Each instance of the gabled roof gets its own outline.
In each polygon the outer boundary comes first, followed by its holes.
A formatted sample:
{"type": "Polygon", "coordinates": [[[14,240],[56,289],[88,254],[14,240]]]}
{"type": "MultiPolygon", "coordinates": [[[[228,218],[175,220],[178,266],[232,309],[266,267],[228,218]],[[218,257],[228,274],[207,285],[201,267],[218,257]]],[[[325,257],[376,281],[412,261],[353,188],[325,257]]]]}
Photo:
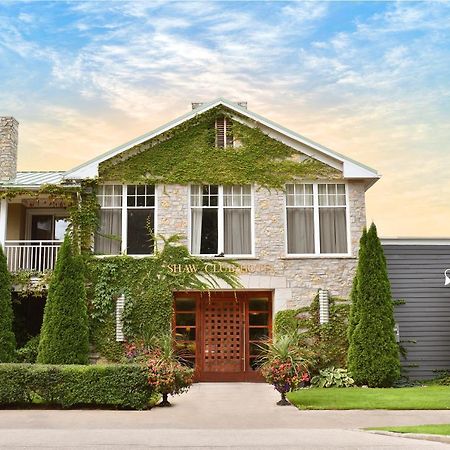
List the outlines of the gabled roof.
{"type": "Polygon", "coordinates": [[[59,184],[63,181],[64,171],[48,171],[44,172],[32,171],[24,171],[22,172],[17,172],[16,176],[14,179],[6,181],[0,181],[0,186],[11,187],[22,187],[31,188],[35,187],[37,188],[45,184],[59,184]]]}
{"type": "Polygon", "coordinates": [[[369,187],[381,177],[377,171],[371,168],[323,146],[261,116],[246,109],[238,104],[222,98],[218,98],[202,105],[166,124],[152,131],[130,141],[68,171],[64,175],[65,180],[76,180],[94,178],[98,175],[99,164],[137,145],[154,138],[163,133],[217,106],[222,106],[237,113],[237,121],[241,117],[256,122],[261,129],[270,136],[277,139],[311,157],[342,171],[344,179],[363,179],[367,181],[366,186],[369,187]]]}

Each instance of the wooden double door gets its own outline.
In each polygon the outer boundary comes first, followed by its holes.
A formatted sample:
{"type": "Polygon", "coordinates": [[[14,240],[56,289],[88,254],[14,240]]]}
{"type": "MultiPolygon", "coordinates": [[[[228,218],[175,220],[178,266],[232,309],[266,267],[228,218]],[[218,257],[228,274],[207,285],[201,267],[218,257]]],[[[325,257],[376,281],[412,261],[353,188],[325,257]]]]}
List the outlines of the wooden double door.
{"type": "Polygon", "coordinates": [[[272,297],[271,292],[261,291],[232,292],[224,291],[202,292],[180,292],[175,294],[174,307],[174,330],[178,355],[187,363],[194,368],[197,381],[258,381],[262,379],[259,373],[258,368],[262,342],[271,337],[272,331],[272,297]]]}

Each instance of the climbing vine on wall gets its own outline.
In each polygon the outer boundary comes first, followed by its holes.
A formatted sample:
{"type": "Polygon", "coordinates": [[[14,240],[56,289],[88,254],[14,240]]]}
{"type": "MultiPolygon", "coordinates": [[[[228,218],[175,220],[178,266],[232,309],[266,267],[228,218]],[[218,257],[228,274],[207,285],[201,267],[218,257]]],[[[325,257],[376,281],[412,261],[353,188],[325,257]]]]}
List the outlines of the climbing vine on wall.
{"type": "Polygon", "coordinates": [[[62,200],[68,212],[69,230],[72,236],[72,241],[75,249],[82,252],[89,252],[91,247],[92,238],[98,227],[98,205],[95,193],[96,181],[84,181],[81,186],[59,185],[44,185],[35,190],[3,187],[4,191],[0,191],[0,199],[12,199],[21,196],[25,196],[29,198],[36,198],[45,195],[51,200],[62,200]]]}
{"type": "Polygon", "coordinates": [[[227,114],[226,110],[216,108],[190,120],[153,140],[140,144],[121,154],[101,164],[99,169],[100,179],[125,183],[156,184],[179,184],[200,183],[207,184],[240,185],[255,183],[260,186],[270,188],[283,188],[286,182],[291,182],[296,179],[341,178],[340,172],[316,160],[309,158],[300,161],[301,154],[292,148],[266,135],[258,128],[252,128],[232,119],[232,131],[234,138],[238,143],[235,147],[215,148],[214,122],[216,118],[227,114]]]}
{"type": "Polygon", "coordinates": [[[177,290],[206,290],[218,287],[218,280],[223,280],[231,287],[236,288],[240,287],[235,271],[238,265],[231,261],[206,261],[190,255],[187,248],[179,244],[180,236],[174,236],[167,239],[160,237],[164,244],[162,249],[157,248],[154,256],[136,259],[126,256],[118,256],[101,259],[90,257],[86,259],[86,277],[88,281],[88,296],[90,300],[90,313],[93,323],[91,329],[98,334],[92,338],[102,346],[102,339],[112,339],[103,331],[108,327],[112,332],[111,319],[115,310],[115,300],[120,294],[125,294],[126,299],[123,317],[124,330],[127,340],[141,340],[147,343],[152,336],[167,332],[171,329],[173,304],[173,292],[177,290]],[[171,268],[174,264],[191,269],[175,273],[171,268]],[[216,271],[212,268],[221,265],[221,271],[216,271]]]}

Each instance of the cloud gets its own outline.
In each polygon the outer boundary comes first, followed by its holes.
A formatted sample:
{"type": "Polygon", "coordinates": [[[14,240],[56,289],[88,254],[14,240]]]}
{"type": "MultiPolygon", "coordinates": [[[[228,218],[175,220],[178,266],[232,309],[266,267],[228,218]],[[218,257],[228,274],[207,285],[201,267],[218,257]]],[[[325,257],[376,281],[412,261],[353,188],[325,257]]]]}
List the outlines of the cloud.
{"type": "Polygon", "coordinates": [[[450,103],[450,4],[445,2],[418,2],[378,3],[374,13],[367,12],[364,3],[302,2],[82,2],[19,3],[0,8],[0,112],[17,115],[21,123],[21,168],[67,168],[152,129],[188,110],[190,101],[206,101],[218,96],[248,101],[250,109],[281,123],[323,144],[379,169],[385,177],[368,192],[369,218],[377,219],[381,233],[410,234],[429,217],[437,234],[450,219],[450,211],[443,221],[444,197],[448,198],[447,168],[450,164],[448,148],[450,103]]]}

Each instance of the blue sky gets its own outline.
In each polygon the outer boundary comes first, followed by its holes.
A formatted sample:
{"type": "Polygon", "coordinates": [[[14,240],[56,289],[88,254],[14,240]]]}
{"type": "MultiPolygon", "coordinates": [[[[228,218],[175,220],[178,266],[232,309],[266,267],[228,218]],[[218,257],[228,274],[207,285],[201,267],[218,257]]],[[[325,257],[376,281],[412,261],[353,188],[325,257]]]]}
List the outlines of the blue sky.
{"type": "Polygon", "coordinates": [[[450,221],[448,169],[450,162],[450,2],[115,2],[110,1],[84,2],[15,2],[3,1],[0,6],[0,115],[15,115],[20,123],[19,166],[21,170],[66,169],[148,131],[187,111],[191,101],[202,101],[221,96],[234,100],[247,100],[250,109],[327,146],[376,168],[383,174],[383,179],[368,192],[368,220],[375,220],[383,235],[450,235],[450,221]]]}

